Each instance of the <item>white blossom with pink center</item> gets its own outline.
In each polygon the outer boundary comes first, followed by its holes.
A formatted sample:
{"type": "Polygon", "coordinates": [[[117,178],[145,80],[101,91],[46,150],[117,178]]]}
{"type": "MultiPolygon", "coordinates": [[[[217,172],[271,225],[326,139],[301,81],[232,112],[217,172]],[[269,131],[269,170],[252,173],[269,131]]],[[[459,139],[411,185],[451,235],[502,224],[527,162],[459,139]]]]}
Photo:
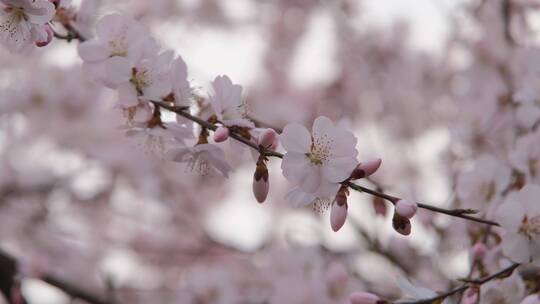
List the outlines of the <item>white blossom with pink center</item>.
{"type": "Polygon", "coordinates": [[[281,166],[284,177],[295,187],[289,194],[288,199],[294,205],[305,205],[313,202],[317,198],[321,199],[334,197],[339,189],[340,183],[347,179],[358,163],[356,159],[358,152],[355,147],[357,140],[352,133],[337,126],[328,118],[321,116],[315,120],[311,133],[303,126],[297,123],[290,124],[286,126],[280,138],[282,144],[287,152],[284,157],[281,166]]]}

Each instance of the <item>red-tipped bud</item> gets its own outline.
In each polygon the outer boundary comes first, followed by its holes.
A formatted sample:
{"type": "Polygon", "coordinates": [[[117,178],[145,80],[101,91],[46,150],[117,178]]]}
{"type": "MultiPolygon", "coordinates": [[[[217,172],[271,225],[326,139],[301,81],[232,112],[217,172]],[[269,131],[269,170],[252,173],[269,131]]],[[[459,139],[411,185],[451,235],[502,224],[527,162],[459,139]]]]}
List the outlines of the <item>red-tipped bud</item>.
{"type": "Polygon", "coordinates": [[[252,187],[254,195],[256,199],[259,203],[263,203],[266,199],[269,191],[269,177],[268,170],[265,164],[262,160],[259,160],[256,169],[254,176],[253,181],[252,187]]]}
{"type": "Polygon", "coordinates": [[[369,161],[362,163],[360,163],[353,171],[350,178],[354,180],[357,179],[368,177],[373,174],[378,170],[381,165],[382,161],[381,159],[377,159],[369,161]]]}
{"type": "Polygon", "coordinates": [[[42,26],[46,34],[46,36],[39,40],[35,42],[36,46],[38,47],[42,47],[46,46],[52,41],[54,36],[52,28],[47,24],[46,24],[42,26]]]}
{"type": "Polygon", "coordinates": [[[214,141],[218,143],[226,141],[229,138],[230,132],[228,128],[221,126],[219,127],[218,127],[214,133],[214,141]]]}
{"type": "Polygon", "coordinates": [[[488,250],[485,244],[480,242],[477,242],[472,248],[472,256],[474,261],[482,261],[485,257],[487,253],[488,250]]]}
{"type": "Polygon", "coordinates": [[[410,219],[416,214],[418,207],[416,202],[414,202],[406,200],[400,199],[402,200],[398,200],[395,206],[395,212],[399,214],[401,216],[410,219]]]}
{"type": "Polygon", "coordinates": [[[278,134],[272,129],[266,129],[259,135],[258,140],[258,145],[263,147],[267,149],[275,150],[277,148],[278,142],[278,134]]]}
{"type": "Polygon", "coordinates": [[[350,295],[349,300],[351,304],[376,304],[382,301],[381,300],[377,295],[371,293],[365,292],[355,292],[350,295]]]}
{"type": "Polygon", "coordinates": [[[336,232],[342,228],[346,220],[347,216],[348,206],[346,202],[346,200],[344,204],[340,205],[336,198],[336,201],[333,205],[331,211],[330,219],[331,221],[331,227],[334,232],[336,232]]]}
{"type": "Polygon", "coordinates": [[[405,236],[406,236],[410,235],[412,227],[409,219],[405,217],[403,217],[396,213],[395,212],[393,218],[392,222],[394,230],[399,233],[405,236]]]}

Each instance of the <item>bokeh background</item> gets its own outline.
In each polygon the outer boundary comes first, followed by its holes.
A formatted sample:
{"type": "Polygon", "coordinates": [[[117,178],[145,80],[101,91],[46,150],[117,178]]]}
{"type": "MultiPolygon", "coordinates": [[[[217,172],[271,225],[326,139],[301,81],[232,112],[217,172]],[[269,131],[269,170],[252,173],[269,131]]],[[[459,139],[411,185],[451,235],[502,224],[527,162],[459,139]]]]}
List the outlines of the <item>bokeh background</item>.
{"type": "MultiPolygon", "coordinates": [[[[143,143],[127,140],[119,128],[124,118],[114,107],[116,94],[86,81],[77,52],[77,42],[55,41],[47,48],[14,55],[0,49],[0,248],[25,264],[40,265],[52,274],[96,294],[131,303],[345,303],[351,291],[372,290],[394,298],[401,294],[395,281],[405,277],[434,289],[446,289],[448,280],[466,275],[469,269],[468,242],[443,231],[466,229],[458,222],[422,211],[414,220],[411,237],[403,237],[392,231],[391,214],[369,196],[353,192],[349,198],[349,218],[344,228],[335,234],[329,226],[329,212],[290,208],[284,198],[288,186],[275,159],[270,162],[270,195],[265,204],[257,204],[250,189],[255,165],[248,153],[226,155],[235,169],[229,178],[203,177],[146,150],[143,143]]],[[[441,206],[450,206],[454,200],[455,175],[471,151],[462,143],[474,141],[474,132],[462,128],[463,121],[484,123],[470,112],[474,100],[498,100],[505,84],[491,69],[495,60],[508,57],[506,1],[492,0],[183,0],[93,1],[79,19],[82,30],[89,29],[100,16],[113,12],[130,15],[147,25],[163,48],[173,48],[188,63],[189,77],[198,93],[204,97],[214,76],[225,74],[243,86],[252,119],[280,129],[290,122],[310,123],[321,114],[347,126],[357,135],[360,161],[381,157],[384,165],[367,185],[383,187],[386,191],[441,206]]],[[[31,304],[80,303],[40,279],[22,279],[23,292],[31,304]]],[[[519,8],[535,1],[510,1],[518,15],[510,27],[517,37],[527,23],[527,34],[521,44],[535,45],[540,24],[536,8],[520,13],[519,8]]],[[[480,105],[487,114],[491,109],[480,105]]]]}

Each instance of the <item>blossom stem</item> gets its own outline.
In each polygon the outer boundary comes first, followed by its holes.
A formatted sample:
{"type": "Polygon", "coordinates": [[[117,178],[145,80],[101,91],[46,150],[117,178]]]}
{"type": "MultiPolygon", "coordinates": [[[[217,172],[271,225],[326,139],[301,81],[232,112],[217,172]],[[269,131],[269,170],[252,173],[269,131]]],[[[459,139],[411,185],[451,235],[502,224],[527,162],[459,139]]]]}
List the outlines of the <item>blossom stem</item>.
{"type": "MultiPolygon", "coordinates": [[[[492,221],[479,218],[469,215],[475,212],[473,210],[465,209],[446,209],[426,204],[418,203],[418,207],[438,213],[446,214],[447,215],[481,223],[489,225],[500,226],[500,224],[492,221]]],[[[177,107],[161,101],[150,101],[155,105],[164,108],[198,124],[207,129],[214,131],[218,128],[216,125],[190,114],[185,107],[177,107]]],[[[284,155],[281,153],[259,147],[256,143],[252,142],[241,135],[231,130],[230,137],[268,156],[276,157],[282,159],[284,155]]],[[[394,204],[399,200],[399,198],[371,189],[355,184],[349,181],[345,181],[343,184],[358,192],[362,192],[385,199],[394,204]]]]}
{"type": "Polygon", "coordinates": [[[463,292],[469,288],[475,286],[480,286],[488,282],[498,278],[502,278],[507,276],[511,274],[521,264],[515,263],[489,276],[475,280],[471,280],[465,284],[432,298],[417,300],[418,301],[400,302],[396,302],[396,304],[425,304],[438,303],[437,301],[443,300],[450,296],[463,292]]]}

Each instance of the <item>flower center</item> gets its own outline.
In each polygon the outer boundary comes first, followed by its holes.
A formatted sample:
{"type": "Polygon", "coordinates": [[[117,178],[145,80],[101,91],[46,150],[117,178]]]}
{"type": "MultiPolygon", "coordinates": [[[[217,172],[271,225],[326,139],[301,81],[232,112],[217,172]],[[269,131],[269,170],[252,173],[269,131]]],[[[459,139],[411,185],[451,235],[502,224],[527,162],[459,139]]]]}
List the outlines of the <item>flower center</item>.
{"type": "Polygon", "coordinates": [[[538,215],[531,218],[528,218],[526,215],[523,219],[522,224],[518,232],[526,236],[530,239],[535,239],[540,237],[540,215],[538,215]]]}
{"type": "Polygon", "coordinates": [[[312,164],[319,166],[326,164],[330,158],[331,152],[330,146],[333,141],[325,135],[312,139],[311,151],[305,154],[312,164]]]}
{"type": "Polygon", "coordinates": [[[111,57],[117,56],[122,57],[128,57],[126,56],[128,55],[127,48],[124,41],[122,40],[111,40],[113,41],[109,41],[109,46],[111,49],[111,57]]]}
{"type": "Polygon", "coordinates": [[[135,68],[133,68],[132,77],[130,81],[135,87],[139,95],[143,95],[143,91],[145,87],[151,85],[152,81],[150,74],[147,69],[140,70],[140,71],[135,68]]]}
{"type": "Polygon", "coordinates": [[[6,9],[6,12],[10,14],[9,15],[1,24],[0,22],[0,31],[8,33],[9,37],[13,39],[13,38],[17,38],[16,35],[18,28],[18,24],[25,19],[25,14],[23,9],[21,8],[15,7],[11,7],[6,9]]]}

